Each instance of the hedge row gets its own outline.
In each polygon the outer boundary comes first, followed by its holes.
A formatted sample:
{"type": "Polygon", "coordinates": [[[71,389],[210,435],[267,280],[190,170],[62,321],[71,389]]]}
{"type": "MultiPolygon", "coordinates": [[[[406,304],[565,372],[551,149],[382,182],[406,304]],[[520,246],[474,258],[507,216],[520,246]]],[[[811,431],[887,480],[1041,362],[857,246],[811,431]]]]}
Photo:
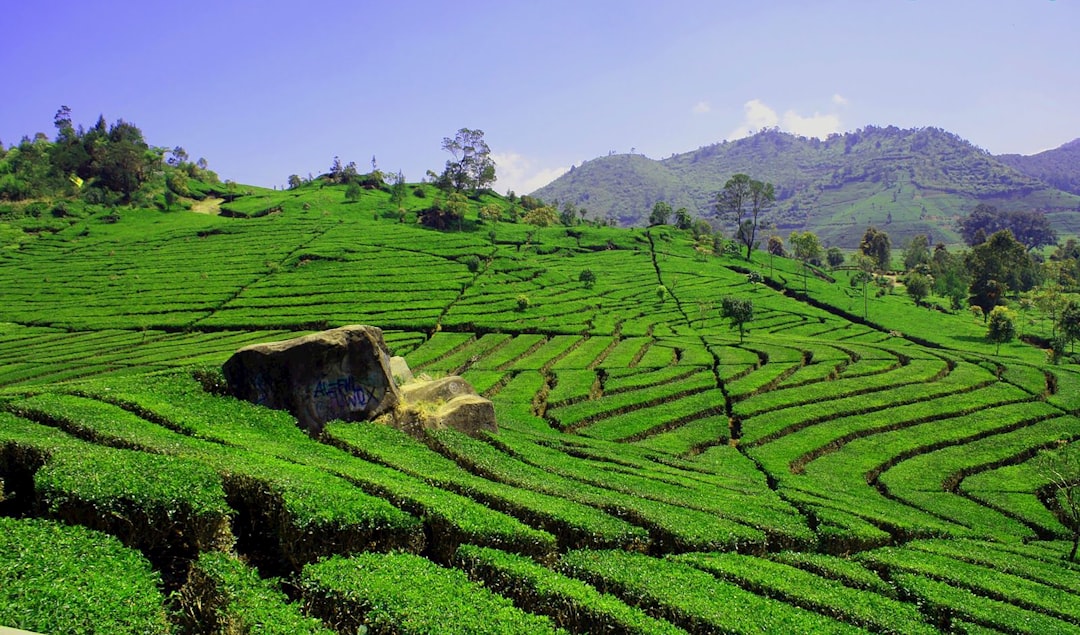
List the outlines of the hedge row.
{"type": "Polygon", "coordinates": [[[855,627],[783,602],[759,596],[684,563],[620,551],[583,551],[571,551],[562,558],[560,569],[569,575],[586,581],[603,593],[611,593],[657,617],[668,620],[694,633],[854,633],[863,631],[855,627]]]}
{"type": "Polygon", "coordinates": [[[464,572],[441,567],[424,558],[408,554],[384,554],[365,553],[348,558],[336,556],[304,568],[299,582],[307,611],[320,618],[339,632],[358,632],[363,629],[372,634],[399,634],[460,633],[464,635],[523,633],[563,633],[548,618],[527,613],[513,606],[511,601],[468,579],[464,572]]]}
{"type": "Polygon", "coordinates": [[[129,633],[142,635],[172,633],[173,629],[167,618],[160,577],[139,553],[124,546],[113,537],[78,526],[65,525],[50,521],[0,517],[0,624],[25,630],[46,633],[129,633]]]}
{"type": "Polygon", "coordinates": [[[467,572],[471,579],[498,593],[511,599],[523,610],[549,616],[560,626],[577,633],[601,632],[631,635],[662,634],[673,635],[686,632],[668,622],[651,617],[639,608],[628,605],[612,595],[601,593],[589,585],[542,566],[527,558],[492,549],[464,545],[457,551],[456,566],[467,572]]]}

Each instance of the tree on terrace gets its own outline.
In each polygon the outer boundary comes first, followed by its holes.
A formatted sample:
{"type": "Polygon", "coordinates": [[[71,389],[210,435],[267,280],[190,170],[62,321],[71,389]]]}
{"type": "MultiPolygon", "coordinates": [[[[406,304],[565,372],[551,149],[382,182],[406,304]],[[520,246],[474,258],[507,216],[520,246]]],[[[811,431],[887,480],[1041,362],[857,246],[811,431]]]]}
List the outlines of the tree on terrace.
{"type": "Polygon", "coordinates": [[[649,225],[662,225],[667,224],[672,212],[671,205],[664,201],[657,201],[653,207],[649,219],[649,225]]]}
{"type": "Polygon", "coordinates": [[[912,298],[916,306],[920,306],[922,302],[929,294],[932,287],[932,279],[928,276],[918,272],[910,272],[905,279],[905,285],[908,296],[912,298]]]}
{"type": "Polygon", "coordinates": [[[904,263],[904,267],[905,271],[914,271],[919,265],[930,264],[932,258],[929,245],[930,241],[926,235],[916,235],[908,242],[903,251],[904,263]]]}
{"type": "Polygon", "coordinates": [[[1011,341],[1015,338],[1016,332],[1012,313],[1005,306],[996,306],[990,312],[986,337],[989,342],[996,344],[995,355],[1000,352],[1000,344],[1011,341]]]}
{"type": "Polygon", "coordinates": [[[484,131],[476,129],[461,128],[453,138],[445,137],[442,143],[442,149],[450,153],[453,159],[446,162],[444,172],[439,179],[440,183],[448,183],[455,191],[474,193],[486,188],[496,180],[495,163],[491,156],[490,148],[484,139],[484,131]]]}
{"type": "Polygon", "coordinates": [[[860,243],[860,251],[873,260],[878,270],[886,272],[891,268],[891,243],[887,233],[870,226],[867,229],[860,243]]]}
{"type": "Polygon", "coordinates": [[[1040,492],[1043,499],[1050,501],[1053,507],[1057,507],[1059,516],[1064,524],[1072,533],[1071,539],[1072,545],[1066,559],[1071,562],[1075,562],[1080,541],[1080,447],[1076,442],[1070,443],[1061,439],[1056,448],[1040,452],[1036,459],[1036,468],[1048,483],[1040,492]]]}
{"type": "Polygon", "coordinates": [[[985,315],[1001,302],[1007,290],[1025,291],[1033,267],[1031,259],[1025,247],[1016,241],[1009,230],[1003,230],[993,234],[987,241],[974,247],[965,257],[964,261],[971,278],[969,290],[971,295],[970,303],[982,308],[985,315]]]}
{"type": "Polygon", "coordinates": [[[844,263],[845,257],[843,251],[837,247],[829,247],[826,256],[826,261],[829,266],[833,268],[839,267],[844,263]]]}
{"type": "Polygon", "coordinates": [[[746,325],[753,320],[753,304],[752,300],[733,297],[731,296],[724,296],[721,302],[721,317],[729,320],[732,329],[738,329],[741,343],[743,342],[746,325]]]}
{"type": "Polygon", "coordinates": [[[804,293],[807,293],[807,277],[809,265],[817,263],[820,260],[822,249],[820,242],[817,236],[811,232],[807,231],[802,232],[794,231],[789,237],[788,242],[792,247],[795,258],[799,260],[802,264],[804,283],[804,293]]]}
{"type": "Polygon", "coordinates": [[[757,233],[762,223],[764,215],[775,200],[775,190],[772,184],[755,180],[744,174],[736,174],[727,181],[722,190],[718,193],[715,208],[718,216],[735,225],[735,238],[746,247],[746,260],[750,259],[757,242],[757,233]]]}
{"type": "Polygon", "coordinates": [[[675,213],[675,219],[674,223],[677,228],[682,230],[686,230],[692,228],[693,220],[688,210],[684,207],[680,207],[675,213]]]}

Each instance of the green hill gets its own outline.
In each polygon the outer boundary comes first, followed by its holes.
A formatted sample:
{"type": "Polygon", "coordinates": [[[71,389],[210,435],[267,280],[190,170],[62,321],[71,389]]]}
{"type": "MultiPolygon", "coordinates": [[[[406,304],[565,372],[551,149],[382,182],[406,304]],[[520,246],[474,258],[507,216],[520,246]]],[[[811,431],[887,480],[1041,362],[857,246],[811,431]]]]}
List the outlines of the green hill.
{"type": "MultiPolygon", "coordinates": [[[[589,160],[533,194],[545,200],[584,206],[592,217],[613,218],[623,225],[644,225],[654,202],[662,200],[710,218],[717,193],[734,173],[744,173],[775,185],[778,199],[770,219],[784,237],[792,230],[813,231],[828,245],[855,248],[867,224],[884,228],[898,245],[917,234],[930,234],[934,242],[960,243],[955,220],[969,213],[980,201],[1004,210],[1033,209],[1045,212],[1058,232],[1071,235],[1080,232],[1080,195],[1056,189],[1064,183],[1036,171],[1021,169],[1016,162],[993,156],[952,134],[936,128],[910,129],[870,127],[821,140],[768,130],[737,141],[719,143],[657,161],[634,155],[616,155],[589,160]]],[[[1043,159],[1046,164],[1060,165],[1053,157],[1043,159]]]]}
{"type": "Polygon", "coordinates": [[[1080,139],[1076,139],[1057,148],[1029,156],[1011,154],[997,156],[999,160],[1021,172],[1038,179],[1058,189],[1074,194],[1080,195],[1080,139]]]}
{"type": "MultiPolygon", "coordinates": [[[[0,625],[45,632],[285,632],[466,633],[959,632],[1080,633],[1080,567],[1064,560],[1074,531],[1037,457],[1080,434],[1080,366],[1047,364],[1045,351],[1020,341],[990,344],[981,318],[920,307],[891,286],[867,297],[849,270],[809,277],[792,259],[703,255],[690,233],[671,228],[625,229],[588,225],[542,227],[480,219],[511,202],[489,195],[470,201],[457,229],[439,231],[411,222],[436,196],[431,186],[412,186],[400,205],[379,188],[348,197],[346,186],[314,182],[286,191],[236,191],[216,215],[140,208],[93,210],[4,247],[0,262],[0,625]],[[500,431],[477,439],[445,430],[415,438],[379,425],[330,423],[321,438],[306,437],[290,415],[217,394],[216,369],[238,347],[352,323],[380,325],[388,345],[420,374],[461,374],[495,403],[500,431]],[[744,339],[719,312],[726,295],[753,301],[754,318],[744,339]]],[[[1035,310],[1024,314],[1024,336],[1047,338],[1050,324],[1035,310]]],[[[757,138],[799,145],[781,134],[757,138]]]]}

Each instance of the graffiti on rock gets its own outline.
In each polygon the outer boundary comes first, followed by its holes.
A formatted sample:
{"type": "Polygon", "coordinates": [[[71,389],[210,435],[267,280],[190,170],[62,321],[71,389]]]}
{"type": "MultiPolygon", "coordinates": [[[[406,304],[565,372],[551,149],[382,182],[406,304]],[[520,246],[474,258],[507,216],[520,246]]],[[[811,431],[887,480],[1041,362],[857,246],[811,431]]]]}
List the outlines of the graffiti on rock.
{"type": "Polygon", "coordinates": [[[350,413],[367,409],[369,403],[373,404],[378,401],[374,392],[370,387],[359,384],[354,376],[346,376],[333,379],[323,379],[314,384],[311,388],[311,401],[317,414],[324,420],[350,413]]]}

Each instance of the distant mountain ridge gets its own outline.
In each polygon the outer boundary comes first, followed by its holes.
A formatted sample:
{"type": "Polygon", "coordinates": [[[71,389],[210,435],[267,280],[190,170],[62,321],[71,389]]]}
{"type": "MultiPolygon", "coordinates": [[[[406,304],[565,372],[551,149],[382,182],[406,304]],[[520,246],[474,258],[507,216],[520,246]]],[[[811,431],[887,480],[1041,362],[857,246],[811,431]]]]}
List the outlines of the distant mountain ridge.
{"type": "Polygon", "coordinates": [[[1055,149],[1028,156],[1013,154],[997,155],[1000,161],[1028,175],[1036,178],[1055,188],[1074,194],[1080,195],[1080,137],[1055,149]]]}
{"type": "Polygon", "coordinates": [[[884,228],[898,245],[917,234],[929,234],[934,242],[959,243],[955,222],[981,202],[1007,209],[1037,209],[1046,212],[1054,226],[1063,234],[1080,234],[1080,146],[1077,141],[1032,157],[996,157],[950,132],[936,128],[906,129],[870,126],[856,131],[832,135],[824,140],[802,137],[772,129],[739,140],[717,143],[658,161],[639,155],[612,155],[587,161],[533,194],[548,202],[571,203],[586,209],[589,218],[612,218],[621,225],[644,225],[654,203],[663,200],[709,219],[717,193],[731,175],[742,172],[776,185],[777,203],[768,220],[783,237],[795,229],[815,231],[827,244],[854,248],[868,224],[884,228]]]}

